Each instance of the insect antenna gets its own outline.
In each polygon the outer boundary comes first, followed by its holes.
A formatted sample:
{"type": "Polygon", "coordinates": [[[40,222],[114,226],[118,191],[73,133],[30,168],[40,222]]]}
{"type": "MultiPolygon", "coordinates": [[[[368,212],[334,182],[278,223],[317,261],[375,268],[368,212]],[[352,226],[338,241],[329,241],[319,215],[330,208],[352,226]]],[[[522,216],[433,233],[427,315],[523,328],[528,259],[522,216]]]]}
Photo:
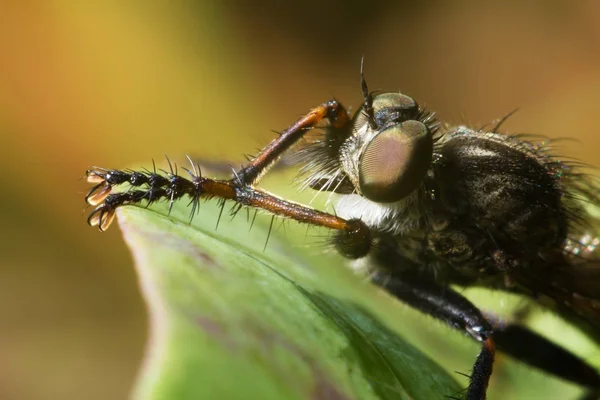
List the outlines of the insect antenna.
{"type": "Polygon", "coordinates": [[[361,59],[361,66],[360,70],[361,80],[361,88],[364,100],[364,111],[367,117],[369,125],[374,131],[377,127],[374,115],[373,102],[373,98],[372,93],[369,92],[367,83],[364,77],[364,55],[361,59]]]}

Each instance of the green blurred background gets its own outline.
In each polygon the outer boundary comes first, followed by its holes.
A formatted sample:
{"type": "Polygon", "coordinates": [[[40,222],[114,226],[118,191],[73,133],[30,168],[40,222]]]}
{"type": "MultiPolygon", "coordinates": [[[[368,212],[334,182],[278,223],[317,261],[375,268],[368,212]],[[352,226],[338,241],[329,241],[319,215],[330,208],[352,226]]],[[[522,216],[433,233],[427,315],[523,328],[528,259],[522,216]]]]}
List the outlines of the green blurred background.
{"type": "Polygon", "coordinates": [[[363,53],[370,89],[402,90],[436,111],[442,120],[481,126],[519,107],[520,111],[505,124],[505,130],[579,139],[563,143],[565,153],[597,166],[600,137],[597,126],[600,101],[600,3],[595,1],[504,1],[500,2],[330,1],[285,2],[272,0],[244,1],[220,2],[5,2],[0,7],[0,188],[0,355],[0,399],[126,399],[143,355],[147,323],[130,258],[117,228],[101,234],[85,224],[83,195],[87,185],[79,179],[90,165],[119,168],[146,163],[167,154],[180,158],[185,153],[205,158],[241,160],[241,155],[269,142],[272,129],[282,129],[311,107],[334,96],[355,109],[360,105],[359,66],[363,53]]]}

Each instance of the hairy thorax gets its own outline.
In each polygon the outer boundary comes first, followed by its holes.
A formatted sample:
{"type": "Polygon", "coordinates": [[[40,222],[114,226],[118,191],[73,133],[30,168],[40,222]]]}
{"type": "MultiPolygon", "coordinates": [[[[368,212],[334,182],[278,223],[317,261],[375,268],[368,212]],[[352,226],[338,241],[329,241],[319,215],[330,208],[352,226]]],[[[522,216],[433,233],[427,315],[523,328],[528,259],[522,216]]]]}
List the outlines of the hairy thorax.
{"type": "Polygon", "coordinates": [[[368,273],[374,270],[425,275],[440,282],[468,285],[479,284],[498,286],[511,281],[510,276],[515,270],[534,269],[544,257],[559,252],[566,237],[565,218],[558,181],[541,159],[528,149],[509,147],[505,139],[501,142],[496,135],[481,136],[476,143],[464,140],[462,130],[447,133],[436,149],[435,160],[422,185],[411,195],[396,203],[376,203],[357,195],[342,195],[335,210],[344,218],[360,218],[371,228],[374,236],[373,250],[365,259],[354,261],[353,268],[368,273]]]}
{"type": "Polygon", "coordinates": [[[385,204],[375,203],[356,195],[342,196],[336,209],[340,216],[347,218],[360,218],[371,228],[374,235],[373,242],[373,249],[367,257],[353,261],[351,265],[357,272],[369,274],[374,270],[423,275],[442,281],[466,284],[472,284],[479,280],[488,281],[501,273],[487,253],[479,235],[469,235],[457,227],[452,225],[449,218],[428,208],[422,197],[429,195],[424,189],[414,195],[397,203],[385,204]]]}

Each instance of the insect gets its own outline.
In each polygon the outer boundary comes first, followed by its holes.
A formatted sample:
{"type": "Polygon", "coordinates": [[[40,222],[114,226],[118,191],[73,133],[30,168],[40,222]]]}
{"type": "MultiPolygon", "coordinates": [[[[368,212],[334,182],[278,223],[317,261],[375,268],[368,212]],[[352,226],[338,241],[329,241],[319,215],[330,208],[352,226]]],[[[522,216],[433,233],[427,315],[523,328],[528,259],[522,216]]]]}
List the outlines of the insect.
{"type": "Polygon", "coordinates": [[[361,69],[361,86],[364,102],[352,117],[338,101],[332,100],[315,107],[280,134],[228,180],[205,178],[193,164],[188,178],[171,172],[116,170],[95,167],[87,171],[87,181],[93,184],[85,201],[95,207],[87,221],[104,232],[114,219],[116,208],[128,205],[165,200],[171,204],[185,196],[190,198],[192,218],[201,199],[212,198],[234,202],[234,211],[246,207],[264,210],[275,215],[332,230],[334,248],[376,284],[401,301],[469,335],[481,344],[464,397],[469,400],[484,400],[492,371],[496,348],[542,370],[586,387],[588,400],[600,395],[600,373],[564,348],[517,324],[501,325],[449,286],[480,286],[521,294],[549,307],[581,328],[600,344],[600,258],[595,251],[600,221],[586,210],[585,204],[600,205],[600,187],[574,163],[562,162],[551,154],[551,143],[532,144],[523,137],[497,133],[501,122],[489,131],[445,125],[412,98],[399,92],[370,93],[361,69]],[[256,187],[268,169],[312,129],[327,122],[320,137],[294,153],[306,187],[339,195],[335,215],[282,199],[256,187]],[[130,185],[127,191],[113,192],[114,186],[130,185]]]}

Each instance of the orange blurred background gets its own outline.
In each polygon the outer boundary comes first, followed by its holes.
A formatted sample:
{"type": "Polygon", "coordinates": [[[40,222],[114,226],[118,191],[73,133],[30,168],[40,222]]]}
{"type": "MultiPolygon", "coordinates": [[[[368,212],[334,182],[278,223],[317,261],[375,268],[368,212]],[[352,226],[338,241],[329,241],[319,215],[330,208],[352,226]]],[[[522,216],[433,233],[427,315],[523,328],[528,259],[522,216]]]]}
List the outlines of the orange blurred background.
{"type": "Polygon", "coordinates": [[[600,99],[600,2],[591,1],[472,2],[346,1],[284,3],[276,0],[227,2],[133,2],[26,2],[0,5],[0,187],[4,188],[0,201],[0,399],[126,399],[144,351],[147,323],[130,258],[117,228],[102,234],[87,226],[82,212],[85,183],[79,180],[90,165],[121,168],[161,159],[165,153],[179,158],[186,153],[200,157],[235,160],[270,141],[272,130],[282,129],[311,107],[334,96],[355,109],[360,105],[359,68],[361,55],[365,56],[366,76],[371,89],[401,90],[436,111],[442,120],[481,126],[519,107],[520,111],[506,122],[503,130],[579,139],[563,143],[565,153],[599,166],[600,137],[596,121],[600,99]]]}

